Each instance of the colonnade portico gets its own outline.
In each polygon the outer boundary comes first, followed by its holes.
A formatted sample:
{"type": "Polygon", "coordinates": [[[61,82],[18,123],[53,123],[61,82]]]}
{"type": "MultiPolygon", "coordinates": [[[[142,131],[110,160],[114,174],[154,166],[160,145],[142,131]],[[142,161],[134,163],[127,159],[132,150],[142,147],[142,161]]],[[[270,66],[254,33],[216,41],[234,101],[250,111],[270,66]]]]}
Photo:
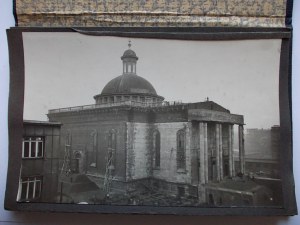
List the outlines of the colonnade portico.
{"type": "MultiPolygon", "coordinates": [[[[238,171],[235,171],[233,141],[234,141],[233,124],[227,124],[228,134],[228,149],[229,167],[228,171],[229,177],[235,176],[237,172],[244,174],[245,163],[244,138],[243,125],[238,125],[239,133],[239,156],[240,166],[238,171]]],[[[207,122],[199,122],[199,165],[200,183],[204,184],[209,182],[208,174],[208,145],[207,122]]],[[[222,138],[223,134],[222,130],[223,128],[223,124],[217,123],[215,125],[215,145],[216,157],[217,177],[216,181],[220,181],[224,179],[223,150],[223,142],[222,138]]]]}
{"type": "Polygon", "coordinates": [[[217,123],[213,124],[215,133],[213,139],[215,147],[215,167],[209,158],[209,157],[213,158],[213,152],[209,153],[208,144],[208,135],[207,128],[209,123],[201,121],[199,123],[199,147],[198,151],[199,169],[199,184],[198,182],[199,197],[204,203],[206,198],[205,193],[205,184],[212,182],[219,182],[223,180],[225,176],[224,171],[227,169],[226,173],[228,177],[234,177],[239,173],[244,174],[245,164],[244,137],[243,125],[238,125],[239,141],[239,160],[240,164],[239,167],[239,171],[235,171],[234,150],[233,146],[234,136],[234,124],[227,124],[217,123]],[[228,150],[228,158],[229,166],[224,169],[224,152],[223,133],[224,133],[223,129],[227,129],[228,135],[226,143],[228,150]],[[210,173],[216,173],[216,179],[213,178],[212,174],[209,178],[209,168],[214,166],[216,171],[210,173]]]}
{"type": "Polygon", "coordinates": [[[226,177],[234,177],[239,173],[244,174],[245,170],[245,160],[244,137],[244,132],[243,128],[244,122],[243,116],[239,115],[230,114],[230,111],[226,112],[203,109],[193,109],[189,111],[189,118],[197,127],[196,131],[199,137],[197,137],[199,145],[197,152],[198,165],[198,194],[199,202],[206,202],[206,195],[205,186],[211,182],[220,182],[226,177]],[[239,166],[238,171],[236,171],[234,156],[234,126],[238,126],[239,166]]]}

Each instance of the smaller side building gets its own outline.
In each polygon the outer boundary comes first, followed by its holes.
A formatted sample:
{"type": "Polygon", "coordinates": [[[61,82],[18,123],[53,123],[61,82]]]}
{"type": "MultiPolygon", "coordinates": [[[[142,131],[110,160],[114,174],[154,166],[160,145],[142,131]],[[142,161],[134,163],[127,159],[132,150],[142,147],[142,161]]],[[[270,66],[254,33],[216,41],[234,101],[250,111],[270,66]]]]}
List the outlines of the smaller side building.
{"type": "Polygon", "coordinates": [[[282,184],[281,180],[282,174],[280,174],[280,126],[275,125],[268,129],[247,129],[245,137],[245,147],[247,151],[245,158],[245,171],[248,176],[254,181],[258,184],[267,187],[273,191],[272,201],[274,205],[282,205],[283,200],[282,191],[282,184]]]}
{"type": "Polygon", "coordinates": [[[272,126],[271,129],[247,129],[245,136],[245,148],[247,149],[247,153],[245,157],[245,170],[247,174],[252,174],[255,176],[266,177],[271,178],[280,179],[279,156],[280,131],[280,126],[272,126]]]}
{"type": "Polygon", "coordinates": [[[61,123],[56,122],[28,121],[24,120],[23,127],[22,161],[17,201],[22,202],[55,202],[58,189],[59,163],[60,132],[61,123]]]}

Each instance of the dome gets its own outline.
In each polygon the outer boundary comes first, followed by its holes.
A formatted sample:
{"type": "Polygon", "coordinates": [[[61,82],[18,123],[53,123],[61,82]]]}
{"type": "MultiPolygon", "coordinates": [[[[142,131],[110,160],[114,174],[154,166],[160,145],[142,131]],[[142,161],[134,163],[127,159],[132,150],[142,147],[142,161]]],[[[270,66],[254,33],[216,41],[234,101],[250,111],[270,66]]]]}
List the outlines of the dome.
{"type": "Polygon", "coordinates": [[[149,82],[145,79],[139,76],[132,74],[123,74],[113,79],[109,82],[106,85],[103,89],[101,95],[123,94],[140,94],[157,95],[156,91],[150,82],[149,82]]]}
{"type": "Polygon", "coordinates": [[[128,46],[129,48],[123,54],[121,58],[123,63],[123,74],[113,79],[106,84],[101,93],[93,97],[95,98],[96,104],[119,103],[131,101],[137,103],[160,103],[165,99],[161,96],[158,96],[152,84],[145,79],[141,77],[136,74],[136,66],[138,58],[133,50],[130,49],[131,45],[130,40],[128,46]]]}
{"type": "Polygon", "coordinates": [[[133,50],[129,49],[127,49],[124,53],[122,57],[121,56],[122,61],[124,58],[135,58],[137,61],[138,57],[137,58],[136,54],[133,50]]]}

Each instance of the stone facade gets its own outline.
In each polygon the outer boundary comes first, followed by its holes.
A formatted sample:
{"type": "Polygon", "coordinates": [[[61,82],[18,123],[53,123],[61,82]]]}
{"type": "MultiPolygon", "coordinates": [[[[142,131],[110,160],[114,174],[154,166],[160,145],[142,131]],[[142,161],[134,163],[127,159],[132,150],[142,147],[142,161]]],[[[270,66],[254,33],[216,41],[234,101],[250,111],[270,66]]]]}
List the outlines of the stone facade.
{"type": "MultiPolygon", "coordinates": [[[[66,143],[71,145],[71,169],[73,173],[84,173],[91,177],[100,188],[104,188],[105,179],[108,175],[107,169],[110,133],[114,132],[116,136],[113,157],[113,167],[111,177],[112,182],[109,190],[116,193],[123,192],[133,188],[132,184],[144,183],[146,179],[149,184],[163,192],[167,190],[174,195],[200,195],[196,190],[205,193],[205,185],[210,182],[217,182],[229,177],[235,176],[237,172],[243,172],[242,168],[235,172],[232,143],[232,122],[239,121],[242,128],[243,120],[242,116],[233,115],[212,101],[200,103],[169,105],[153,107],[139,107],[130,105],[115,107],[111,107],[52,113],[48,114],[50,121],[60,121],[63,125],[61,129],[61,149],[65,149],[66,143]],[[159,164],[155,166],[155,134],[159,134],[159,164]],[[182,133],[183,152],[179,153],[179,132],[182,133]],[[215,110],[209,110],[205,108],[215,108],[215,110]],[[70,143],[66,139],[71,139],[70,143]],[[223,123],[218,122],[222,119],[223,123]]],[[[202,202],[207,202],[205,194],[198,200],[202,202]]],[[[65,152],[61,151],[61,159],[65,152]]],[[[244,160],[241,152],[240,160],[244,160]]],[[[241,133],[241,145],[243,145],[241,133]]]]}

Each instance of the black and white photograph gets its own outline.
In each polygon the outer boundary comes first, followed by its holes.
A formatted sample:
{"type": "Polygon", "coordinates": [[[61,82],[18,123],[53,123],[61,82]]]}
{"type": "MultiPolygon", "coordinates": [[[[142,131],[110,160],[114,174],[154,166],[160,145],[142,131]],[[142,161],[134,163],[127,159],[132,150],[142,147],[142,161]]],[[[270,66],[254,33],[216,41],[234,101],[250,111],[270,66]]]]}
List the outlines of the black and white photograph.
{"type": "Polygon", "coordinates": [[[69,32],[24,32],[23,36],[25,79],[23,126],[22,161],[16,202],[30,202],[137,206],[216,207],[261,207],[279,208],[283,206],[282,176],[280,165],[280,142],[279,77],[282,39],[224,40],[177,40],[98,36],[92,36],[69,32]]]}

